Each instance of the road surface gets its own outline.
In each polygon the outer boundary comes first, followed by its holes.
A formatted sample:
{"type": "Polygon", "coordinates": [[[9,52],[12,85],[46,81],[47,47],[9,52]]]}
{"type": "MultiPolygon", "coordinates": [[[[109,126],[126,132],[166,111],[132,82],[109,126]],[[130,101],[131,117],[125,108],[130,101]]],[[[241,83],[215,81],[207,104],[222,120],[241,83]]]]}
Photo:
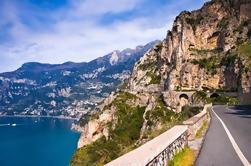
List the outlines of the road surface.
{"type": "Polygon", "coordinates": [[[227,106],[214,106],[213,109],[214,112],[211,112],[211,117],[212,117],[210,126],[205,138],[205,141],[202,148],[197,160],[195,164],[197,166],[235,166],[250,165],[251,159],[251,110],[243,107],[232,107],[228,108],[227,106]]]}

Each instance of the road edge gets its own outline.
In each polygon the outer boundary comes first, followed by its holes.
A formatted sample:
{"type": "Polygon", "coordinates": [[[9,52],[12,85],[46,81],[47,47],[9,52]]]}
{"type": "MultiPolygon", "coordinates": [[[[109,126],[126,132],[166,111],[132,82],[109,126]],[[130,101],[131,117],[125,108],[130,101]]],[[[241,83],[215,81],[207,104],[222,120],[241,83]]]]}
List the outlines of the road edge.
{"type": "Polygon", "coordinates": [[[202,149],[205,139],[206,136],[211,126],[211,118],[212,120],[210,112],[212,111],[212,107],[214,106],[210,107],[210,111],[207,111],[208,115],[207,113],[208,118],[208,122],[207,127],[205,131],[202,135],[202,140],[201,140],[199,149],[195,155],[195,159],[193,163],[194,166],[197,161],[202,149]]]}
{"type": "Polygon", "coordinates": [[[236,142],[233,137],[231,133],[224,122],[213,109],[213,108],[211,109],[212,111],[220,122],[226,133],[228,137],[228,138],[230,141],[234,150],[242,163],[245,166],[250,166],[250,163],[249,162],[244,155],[236,142]]]}

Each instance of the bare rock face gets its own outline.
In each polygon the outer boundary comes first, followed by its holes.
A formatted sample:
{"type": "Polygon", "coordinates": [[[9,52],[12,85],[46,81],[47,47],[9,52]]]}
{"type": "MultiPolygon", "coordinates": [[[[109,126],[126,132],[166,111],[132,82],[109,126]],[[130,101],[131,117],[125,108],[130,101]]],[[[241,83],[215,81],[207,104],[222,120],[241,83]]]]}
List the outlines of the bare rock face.
{"type": "Polygon", "coordinates": [[[247,2],[244,2],[244,3],[240,5],[240,20],[246,20],[251,18],[251,9],[250,11],[251,7],[251,4],[247,2]]]}
{"type": "Polygon", "coordinates": [[[103,136],[108,137],[109,135],[107,124],[108,123],[114,120],[114,117],[115,109],[113,108],[109,110],[108,109],[103,111],[100,115],[96,118],[91,119],[83,128],[82,131],[78,144],[78,148],[82,147],[94,141],[95,141],[103,136]]]}
{"type": "Polygon", "coordinates": [[[159,51],[157,47],[161,47],[159,46],[155,46],[154,48],[150,50],[142,57],[138,63],[136,63],[131,77],[129,83],[130,91],[135,92],[142,92],[155,93],[160,91],[160,74],[158,71],[157,64],[158,66],[157,62],[159,51]]]}
{"type": "Polygon", "coordinates": [[[173,91],[181,90],[202,90],[203,88],[212,89],[219,89],[224,88],[235,89],[239,89],[239,94],[243,94],[250,93],[250,74],[242,72],[243,64],[241,55],[235,59],[232,59],[233,62],[228,62],[233,54],[238,54],[238,45],[247,42],[250,38],[251,22],[250,24],[251,1],[230,0],[226,1],[218,0],[214,0],[207,3],[199,10],[191,12],[183,12],[175,19],[172,30],[167,32],[167,37],[154,49],[145,54],[135,66],[130,82],[130,86],[131,90],[145,92],[165,92],[165,100],[167,105],[173,108],[179,109],[180,102],[173,95],[173,91]],[[158,85],[154,84],[157,88],[153,88],[148,84],[151,84],[149,74],[146,73],[153,69],[154,73],[160,80],[158,85]],[[153,62],[156,66],[152,66],[153,62]]]}

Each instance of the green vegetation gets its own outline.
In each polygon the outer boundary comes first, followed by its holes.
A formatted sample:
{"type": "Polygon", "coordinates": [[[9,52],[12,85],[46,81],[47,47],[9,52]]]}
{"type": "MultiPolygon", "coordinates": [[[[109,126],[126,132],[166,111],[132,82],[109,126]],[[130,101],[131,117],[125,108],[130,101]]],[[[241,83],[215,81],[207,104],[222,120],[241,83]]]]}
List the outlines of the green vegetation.
{"type": "Polygon", "coordinates": [[[207,124],[208,124],[206,120],[205,120],[200,128],[196,133],[195,138],[197,138],[197,139],[202,137],[203,134],[207,128],[207,124]]]}
{"type": "Polygon", "coordinates": [[[177,87],[176,85],[175,91],[181,91],[181,87],[178,85],[177,87]]]}
{"type": "Polygon", "coordinates": [[[173,126],[182,122],[185,120],[186,120],[199,113],[201,109],[202,108],[197,107],[193,107],[185,106],[180,113],[176,113],[166,107],[162,99],[158,97],[156,106],[151,110],[147,112],[145,118],[147,121],[147,126],[151,127],[154,126],[155,126],[160,123],[162,125],[162,129],[158,130],[148,130],[144,135],[145,138],[153,138],[165,131],[173,126]]]}
{"type": "Polygon", "coordinates": [[[221,66],[232,67],[230,66],[234,67],[235,63],[238,58],[237,54],[228,54],[224,56],[221,60],[220,64],[221,66]]]}
{"type": "Polygon", "coordinates": [[[160,42],[155,46],[155,50],[156,52],[160,52],[163,47],[162,42],[160,42]]]}
{"type": "Polygon", "coordinates": [[[200,60],[195,60],[195,59],[190,62],[195,65],[199,65],[200,67],[205,69],[207,73],[208,74],[215,75],[217,73],[217,69],[220,68],[220,59],[218,57],[214,56],[213,56],[209,58],[198,59],[200,60]]]}
{"type": "Polygon", "coordinates": [[[216,89],[215,92],[236,92],[239,90],[237,88],[229,87],[222,87],[224,88],[216,89]]]}
{"type": "MultiPolygon", "coordinates": [[[[217,69],[222,68],[220,67],[224,66],[228,68],[234,67],[235,63],[239,60],[239,58],[236,52],[237,51],[231,52],[223,53],[223,50],[219,48],[217,49],[208,50],[206,49],[201,49],[191,48],[188,50],[195,52],[196,54],[194,55],[203,56],[201,59],[194,59],[190,61],[192,64],[201,66],[200,67],[200,68],[204,68],[207,73],[213,75],[217,73],[217,69]]],[[[250,62],[251,60],[251,52],[250,54],[251,48],[251,44],[248,43],[239,47],[239,54],[250,62]]]]}
{"type": "Polygon", "coordinates": [[[228,18],[225,17],[223,18],[222,19],[218,24],[217,27],[222,28],[220,29],[225,30],[227,27],[229,23],[228,18]]]}
{"type": "Polygon", "coordinates": [[[191,25],[194,32],[195,32],[197,27],[200,23],[203,18],[201,15],[198,15],[197,18],[186,18],[186,22],[191,25]]]}
{"type": "MultiPolygon", "coordinates": [[[[193,96],[195,103],[203,102],[204,103],[213,103],[215,106],[216,104],[223,105],[227,104],[231,105],[235,105],[239,104],[239,100],[237,98],[228,96],[217,95],[214,97],[209,97],[205,91],[198,91],[194,93],[193,96]]],[[[222,89],[214,90],[217,92],[232,92],[237,89],[231,88],[232,89],[224,88],[222,89]]]]}
{"type": "Polygon", "coordinates": [[[146,61],[148,62],[139,65],[138,67],[139,69],[144,71],[145,70],[149,70],[150,69],[151,70],[155,68],[156,66],[156,62],[152,61],[146,61]]]}
{"type": "Polygon", "coordinates": [[[194,102],[197,103],[201,102],[206,103],[208,103],[207,93],[204,91],[196,91],[193,95],[194,102]]]}
{"type": "Polygon", "coordinates": [[[192,106],[186,105],[182,107],[182,111],[181,114],[183,114],[183,118],[181,119],[185,119],[184,120],[189,118],[199,113],[203,108],[202,107],[192,106]]]}
{"type": "MultiPolygon", "coordinates": [[[[139,65],[138,67],[139,69],[144,71],[146,72],[146,76],[151,78],[150,82],[145,86],[147,86],[153,84],[160,84],[161,79],[160,75],[158,75],[156,74],[157,66],[157,59],[152,59],[148,58],[144,63],[139,65]]],[[[159,53],[161,50],[163,46],[161,41],[160,43],[157,44],[154,48],[156,57],[153,58],[159,57],[159,53]]],[[[141,78],[139,82],[138,80],[137,84],[140,83],[140,82],[143,78],[141,78]]]]}
{"type": "Polygon", "coordinates": [[[251,65],[251,43],[249,42],[247,43],[243,43],[245,44],[240,45],[238,51],[240,58],[245,60],[245,64],[244,64],[247,69],[248,67],[250,71],[251,65]]]}
{"type": "Polygon", "coordinates": [[[112,105],[117,107],[116,118],[117,116],[117,123],[115,129],[111,128],[112,124],[108,124],[109,128],[109,138],[107,139],[103,137],[92,143],[82,148],[78,149],[76,153],[75,153],[71,162],[71,165],[77,166],[80,165],[103,165],[125,153],[133,149],[137,140],[138,140],[140,136],[140,132],[143,124],[143,115],[146,107],[133,107],[127,104],[128,100],[132,100],[136,99],[136,96],[127,92],[121,92],[115,100],[113,101],[112,105]]]}
{"type": "Polygon", "coordinates": [[[170,162],[169,160],[168,166],[192,166],[194,161],[195,161],[195,155],[194,151],[187,146],[183,149],[183,150],[176,154],[170,162]]]}
{"type": "Polygon", "coordinates": [[[161,98],[158,98],[157,101],[157,103],[153,110],[151,110],[147,112],[145,118],[147,119],[147,123],[150,127],[151,126],[156,123],[158,122],[165,123],[170,123],[172,119],[173,116],[175,116],[175,113],[171,110],[168,109],[164,104],[164,103],[161,98]]]}
{"type": "Polygon", "coordinates": [[[201,56],[202,55],[207,55],[208,53],[213,54],[218,54],[224,51],[223,50],[222,48],[208,49],[201,49],[193,48],[189,48],[189,50],[195,52],[199,55],[201,56]]]}
{"type": "Polygon", "coordinates": [[[230,105],[235,105],[239,104],[239,100],[238,99],[234,97],[224,96],[219,96],[217,97],[213,97],[208,99],[209,103],[213,103],[215,105],[223,105],[227,104],[230,105]]]}
{"type": "Polygon", "coordinates": [[[246,43],[242,45],[238,48],[240,49],[238,50],[242,57],[243,55],[245,59],[246,58],[250,60],[251,58],[251,43],[246,43]]]}
{"type": "Polygon", "coordinates": [[[147,76],[151,78],[151,80],[148,85],[155,84],[160,84],[161,77],[155,73],[151,71],[148,71],[146,74],[147,76]]]}
{"type": "Polygon", "coordinates": [[[153,84],[160,84],[160,80],[161,80],[160,76],[155,73],[156,67],[156,62],[152,61],[149,61],[145,63],[139,65],[139,69],[144,71],[148,71],[146,72],[146,76],[147,76],[151,78],[151,80],[148,85],[153,84]]]}
{"type": "Polygon", "coordinates": [[[90,118],[90,115],[88,114],[87,113],[84,117],[83,115],[79,121],[79,125],[82,126],[86,125],[88,122],[90,118]]]}
{"type": "MultiPolygon", "coordinates": [[[[242,33],[244,27],[249,27],[247,26],[251,23],[251,19],[250,19],[243,21],[235,30],[234,28],[234,32],[242,33]]],[[[249,3],[250,3],[250,2],[249,1],[249,3]]]]}
{"type": "MultiPolygon", "coordinates": [[[[75,166],[90,165],[103,165],[120,156],[135,148],[140,145],[140,135],[144,120],[143,115],[145,111],[145,107],[131,106],[130,103],[137,99],[137,96],[127,92],[120,92],[117,97],[112,103],[109,107],[114,106],[117,108],[115,115],[117,119],[115,127],[111,127],[115,124],[110,123],[106,126],[109,128],[109,138],[102,137],[97,140],[96,141],[77,150],[72,159],[71,165],[75,166]]],[[[149,128],[144,134],[143,138],[148,140],[162,133],[174,125],[178,124],[187,119],[197,114],[200,110],[199,108],[188,107],[184,107],[182,112],[176,113],[166,107],[161,97],[157,98],[157,103],[153,110],[149,110],[144,117],[148,120],[147,125],[149,128]],[[150,128],[159,124],[161,124],[161,129],[158,130],[150,128]]]]}
{"type": "Polygon", "coordinates": [[[173,26],[172,30],[173,32],[177,32],[178,30],[178,26],[176,25],[177,26],[173,26]]]}

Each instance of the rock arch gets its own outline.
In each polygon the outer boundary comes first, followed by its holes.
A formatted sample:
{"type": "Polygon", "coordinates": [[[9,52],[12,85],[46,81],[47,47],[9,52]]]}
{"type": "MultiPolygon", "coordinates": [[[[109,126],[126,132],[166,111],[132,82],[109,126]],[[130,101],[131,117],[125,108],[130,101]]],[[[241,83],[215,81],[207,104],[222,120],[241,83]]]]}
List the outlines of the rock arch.
{"type": "Polygon", "coordinates": [[[185,98],[185,99],[189,100],[189,96],[187,94],[183,93],[179,95],[179,99],[185,98]]]}
{"type": "Polygon", "coordinates": [[[218,93],[212,93],[210,96],[210,98],[216,98],[220,96],[218,93]]]}
{"type": "Polygon", "coordinates": [[[185,106],[185,105],[189,104],[190,100],[189,102],[189,96],[187,94],[183,93],[179,95],[179,98],[181,106],[185,106]]]}

